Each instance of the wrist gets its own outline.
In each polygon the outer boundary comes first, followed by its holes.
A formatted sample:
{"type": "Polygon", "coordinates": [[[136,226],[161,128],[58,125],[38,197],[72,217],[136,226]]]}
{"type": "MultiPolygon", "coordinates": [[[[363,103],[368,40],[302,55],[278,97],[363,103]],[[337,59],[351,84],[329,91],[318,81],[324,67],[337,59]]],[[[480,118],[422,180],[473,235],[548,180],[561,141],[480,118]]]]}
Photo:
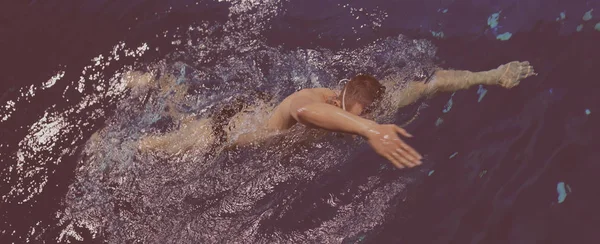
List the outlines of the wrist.
{"type": "Polygon", "coordinates": [[[500,65],[499,67],[493,70],[489,71],[489,73],[494,74],[489,76],[494,78],[489,81],[490,86],[491,85],[498,85],[500,84],[503,77],[504,76],[506,75],[509,67],[508,65],[500,65]]]}
{"type": "Polygon", "coordinates": [[[380,125],[375,122],[371,121],[366,121],[368,122],[364,123],[361,129],[358,134],[361,136],[365,138],[369,138],[369,137],[380,133],[375,129],[375,128],[380,125]]]}

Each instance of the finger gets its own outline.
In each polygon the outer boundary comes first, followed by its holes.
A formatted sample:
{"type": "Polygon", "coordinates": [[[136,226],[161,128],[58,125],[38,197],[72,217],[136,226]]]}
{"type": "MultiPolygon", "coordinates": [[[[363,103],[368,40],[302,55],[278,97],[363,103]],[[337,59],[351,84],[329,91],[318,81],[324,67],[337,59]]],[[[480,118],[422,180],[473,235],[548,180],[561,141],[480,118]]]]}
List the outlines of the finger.
{"type": "Polygon", "coordinates": [[[392,156],[390,155],[386,155],[386,158],[395,166],[400,169],[406,168],[401,164],[401,163],[392,156]]]}
{"type": "Polygon", "coordinates": [[[394,142],[399,148],[397,149],[399,153],[405,154],[409,155],[409,159],[415,162],[415,163],[419,163],[418,160],[422,159],[422,156],[411,147],[407,144],[402,141],[402,140],[398,138],[399,139],[393,140],[394,142]]]}
{"type": "Polygon", "coordinates": [[[400,162],[401,164],[405,166],[412,167],[413,165],[413,163],[411,162],[402,155],[400,154],[402,153],[392,152],[391,154],[395,160],[400,162]]]}
{"type": "Polygon", "coordinates": [[[396,153],[402,155],[412,162],[416,163],[417,162],[419,161],[418,157],[415,156],[410,153],[404,149],[403,148],[400,144],[399,147],[395,149],[396,153]]]}
{"type": "Polygon", "coordinates": [[[417,153],[416,151],[406,144],[401,141],[396,141],[396,146],[397,144],[398,148],[396,148],[396,151],[415,164],[420,164],[420,159],[422,159],[422,156],[417,153]]]}
{"type": "Polygon", "coordinates": [[[535,71],[533,66],[529,66],[528,69],[528,77],[531,76],[535,75],[535,71]]]}
{"type": "Polygon", "coordinates": [[[395,126],[395,128],[397,132],[398,133],[406,137],[413,137],[413,135],[409,134],[406,130],[398,126],[395,126]]]}
{"type": "Polygon", "coordinates": [[[412,162],[411,161],[407,159],[405,154],[402,154],[394,152],[393,151],[392,155],[396,160],[400,162],[405,166],[411,168],[417,166],[417,164],[412,162]]]}
{"type": "Polygon", "coordinates": [[[410,155],[414,157],[415,159],[420,160],[423,158],[416,150],[407,144],[405,143],[401,143],[400,147],[404,150],[407,151],[410,155]]]}

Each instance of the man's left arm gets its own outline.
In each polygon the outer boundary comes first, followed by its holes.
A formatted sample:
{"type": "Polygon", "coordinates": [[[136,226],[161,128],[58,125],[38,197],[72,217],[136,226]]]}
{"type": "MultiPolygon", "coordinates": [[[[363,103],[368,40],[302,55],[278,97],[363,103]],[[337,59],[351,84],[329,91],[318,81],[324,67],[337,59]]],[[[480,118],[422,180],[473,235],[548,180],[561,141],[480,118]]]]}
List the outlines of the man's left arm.
{"type": "Polygon", "coordinates": [[[436,71],[432,79],[429,83],[417,82],[411,82],[405,89],[400,92],[399,96],[398,106],[402,107],[410,104],[422,97],[431,96],[439,92],[454,92],[459,90],[466,89],[476,85],[498,85],[509,89],[516,86],[524,79],[531,76],[537,75],[529,62],[523,62],[515,61],[499,66],[498,68],[487,71],[480,72],[476,72],[457,70],[442,70],[436,71]]]}

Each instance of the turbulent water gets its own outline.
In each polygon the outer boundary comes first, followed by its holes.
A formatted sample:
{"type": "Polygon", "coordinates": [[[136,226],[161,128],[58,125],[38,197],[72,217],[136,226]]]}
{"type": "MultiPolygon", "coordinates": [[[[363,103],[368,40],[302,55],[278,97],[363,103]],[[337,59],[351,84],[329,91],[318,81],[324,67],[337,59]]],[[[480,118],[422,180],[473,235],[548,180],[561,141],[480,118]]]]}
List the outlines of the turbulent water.
{"type": "MultiPolygon", "coordinates": [[[[374,178],[362,184],[359,192],[347,197],[348,192],[319,193],[325,195],[315,203],[336,213],[324,219],[322,225],[313,225],[298,219],[297,226],[264,227],[265,222],[285,222],[295,218],[294,204],[299,204],[305,194],[311,194],[303,185],[323,177],[326,172],[341,170],[357,145],[351,140],[340,140],[331,136],[301,143],[302,137],[291,136],[276,143],[251,150],[229,151],[209,155],[205,146],[211,125],[200,121],[211,116],[210,108],[224,106],[237,94],[251,93],[256,90],[271,94],[275,97],[262,103],[274,103],[297,89],[312,87],[335,87],[338,79],[363,69],[373,70],[375,75],[395,74],[394,79],[403,73],[412,74],[420,72],[433,57],[435,50],[430,43],[399,37],[376,42],[361,49],[336,52],[328,50],[299,50],[286,52],[266,46],[260,42],[242,43],[244,50],[216,61],[213,66],[201,66],[165,60],[163,68],[148,67],[148,72],[123,74],[122,83],[140,83],[119,101],[114,116],[107,120],[106,127],[95,133],[85,146],[76,173],[76,181],[68,190],[65,213],[60,213],[62,223],[69,223],[61,239],[79,238],[76,227],[86,227],[94,236],[110,234],[109,242],[137,241],[162,243],[209,242],[338,242],[349,236],[357,235],[383,222],[386,213],[396,206],[394,198],[403,191],[406,177],[387,182],[374,178]],[[165,140],[151,146],[154,150],[145,148],[143,138],[152,136],[165,140]]],[[[257,127],[251,119],[245,118],[245,133],[257,127]]],[[[245,112],[255,116],[267,116],[257,108],[252,111],[252,106],[245,112]]],[[[390,122],[392,116],[381,113],[378,120],[390,122]]],[[[202,48],[189,47],[187,53],[202,52],[202,48]]],[[[389,106],[382,109],[392,115],[396,112],[389,106]]],[[[228,51],[227,47],[219,46],[210,49],[228,51]]],[[[222,56],[218,52],[210,56],[222,56]]]]}
{"type": "MultiPolygon", "coordinates": [[[[359,48],[334,51],[322,48],[288,50],[268,45],[258,37],[281,4],[277,1],[261,3],[241,1],[230,6],[230,20],[222,24],[199,24],[186,27],[187,32],[171,41],[180,49],[151,64],[137,63],[119,68],[119,59],[142,57],[148,50],[156,48],[144,43],[137,47],[128,47],[124,41],[116,44],[111,51],[97,55],[81,72],[80,78],[65,88],[63,98],[68,99],[68,93],[78,92],[84,94],[79,103],[63,109],[49,108],[20,143],[15,158],[18,163],[9,168],[18,183],[3,197],[3,201],[27,203],[42,191],[47,182],[49,164],[60,164],[63,155],[78,155],[74,182],[69,186],[64,205],[65,209],[56,213],[62,230],[56,241],[65,242],[100,238],[111,243],[136,242],[148,243],[281,242],[339,242],[349,236],[354,236],[382,223],[387,212],[399,203],[394,200],[403,190],[408,178],[400,178],[387,182],[374,178],[362,183],[358,193],[342,192],[323,193],[315,203],[331,212],[318,226],[314,220],[294,220],[292,226],[278,225],[296,217],[294,205],[300,204],[306,194],[312,194],[305,185],[322,178],[328,172],[340,171],[360,142],[350,139],[343,140],[330,136],[309,141],[300,136],[302,132],[261,148],[209,153],[205,145],[211,136],[209,123],[202,123],[212,116],[215,109],[225,106],[239,95],[260,92],[269,96],[268,100],[250,96],[251,104],[274,104],[298,89],[314,87],[339,87],[338,80],[366,71],[382,78],[391,78],[385,83],[390,87],[387,104],[394,104],[394,90],[432,66],[436,48],[427,41],[410,39],[402,36],[386,38],[359,48]],[[79,153],[66,140],[75,138],[89,127],[91,120],[106,116],[108,105],[115,105],[103,126],[89,138],[79,153]],[[105,72],[117,65],[114,72],[105,72]]],[[[252,122],[268,115],[268,105],[249,111],[237,133],[250,132],[259,125],[252,122]]],[[[47,83],[23,90],[22,100],[50,88],[65,75],[63,71],[59,71],[47,83]]],[[[380,109],[378,120],[392,122],[396,110],[390,106],[380,109]]],[[[37,231],[32,225],[31,234],[37,231]]],[[[4,120],[11,118],[8,112],[4,120]]]]}
{"type": "MultiPolygon", "coordinates": [[[[56,61],[43,70],[44,61],[32,61],[29,67],[37,72],[7,71],[1,78],[14,81],[16,75],[35,81],[3,85],[0,110],[2,164],[2,241],[42,243],[363,243],[562,243],[569,239],[587,243],[597,240],[586,228],[574,230],[566,227],[599,224],[600,220],[569,217],[582,216],[575,208],[592,209],[583,202],[595,202],[594,191],[580,182],[599,168],[592,163],[594,139],[593,113],[599,109],[590,77],[598,60],[590,40],[598,36],[584,13],[585,38],[548,37],[545,29],[502,46],[496,41],[513,35],[506,31],[521,14],[513,4],[502,7],[511,18],[490,13],[481,19],[494,42],[437,41],[410,33],[413,28],[428,26],[427,35],[440,38],[456,29],[442,17],[453,14],[454,1],[420,8],[405,2],[403,15],[398,14],[398,3],[393,1],[305,3],[277,0],[233,0],[229,1],[183,1],[169,6],[145,2],[111,8],[107,2],[103,11],[119,16],[123,26],[85,22],[85,32],[93,38],[64,34],[65,40],[73,40],[72,53],[53,54],[56,61]],[[243,112],[232,118],[226,129],[231,138],[253,130],[284,97],[302,88],[321,87],[341,88],[340,80],[365,71],[381,79],[388,91],[381,107],[369,115],[379,122],[403,124],[418,138],[409,142],[425,153],[425,165],[415,170],[399,171],[374,153],[360,138],[297,128],[263,146],[231,150],[225,144],[212,146],[211,122],[221,109],[241,101],[243,112]],[[542,76],[510,91],[482,86],[418,103],[400,110],[396,106],[399,91],[406,82],[425,77],[439,67],[484,70],[520,58],[530,60],[542,76]],[[410,21],[427,8],[438,15],[437,20],[410,21]],[[121,39],[119,34],[94,36],[94,27],[107,33],[135,33],[121,39]],[[562,162],[580,159],[579,169],[562,162]],[[529,40],[548,39],[546,47],[529,40]],[[556,81],[573,79],[578,87],[556,81]],[[496,48],[493,56],[483,51],[491,47],[496,48]],[[403,21],[402,28],[392,24],[403,21]]],[[[557,12],[561,32],[576,25],[557,12]]],[[[13,8],[19,10],[30,8],[45,13],[47,5],[33,3],[13,8]]],[[[17,67],[25,62],[16,59],[5,67],[17,67]]],[[[95,4],[86,3],[81,9],[96,9],[95,4]]],[[[71,16],[53,11],[49,16],[71,16]]],[[[67,23],[57,18],[54,23],[67,23]]]]}

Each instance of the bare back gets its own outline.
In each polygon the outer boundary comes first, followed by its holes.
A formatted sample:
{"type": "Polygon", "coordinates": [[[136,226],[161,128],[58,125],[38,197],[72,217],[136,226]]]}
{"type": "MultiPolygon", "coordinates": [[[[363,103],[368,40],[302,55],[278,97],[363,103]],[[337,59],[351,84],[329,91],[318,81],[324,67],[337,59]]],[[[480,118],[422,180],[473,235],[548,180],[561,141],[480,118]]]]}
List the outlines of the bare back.
{"type": "Polygon", "coordinates": [[[276,130],[286,130],[290,128],[298,122],[292,117],[290,109],[290,105],[292,100],[297,97],[301,96],[307,98],[309,98],[315,102],[323,103],[327,103],[328,99],[334,98],[338,95],[336,92],[330,89],[326,88],[311,88],[307,89],[303,89],[299,91],[292,94],[284,99],[274,110],[270,118],[267,123],[267,129],[276,130]]]}

